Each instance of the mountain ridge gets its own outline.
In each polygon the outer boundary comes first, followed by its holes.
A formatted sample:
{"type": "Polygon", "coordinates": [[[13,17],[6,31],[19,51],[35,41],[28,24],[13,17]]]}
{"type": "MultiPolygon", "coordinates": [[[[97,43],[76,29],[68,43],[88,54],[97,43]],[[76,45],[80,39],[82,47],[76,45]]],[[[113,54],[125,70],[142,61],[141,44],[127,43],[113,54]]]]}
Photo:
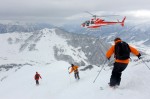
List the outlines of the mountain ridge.
{"type": "MultiPolygon", "coordinates": [[[[105,60],[105,56],[104,54],[108,48],[109,44],[105,42],[101,39],[94,37],[83,35],[72,34],[57,28],[51,29],[46,29],[47,28],[38,31],[27,33],[15,33],[11,34],[13,35],[12,37],[10,33],[5,34],[1,34],[1,35],[6,36],[5,41],[7,41],[8,45],[13,46],[17,46],[9,49],[10,51],[13,49],[14,49],[13,53],[15,52],[17,55],[17,52],[21,54],[24,54],[25,56],[29,54],[29,53],[32,55],[36,54],[40,56],[44,55],[43,59],[44,58],[48,57],[47,56],[48,54],[50,59],[51,57],[54,61],[56,57],[57,60],[64,60],[69,62],[70,63],[77,63],[80,65],[88,65],[86,64],[93,65],[97,65],[102,64],[101,62],[105,60]],[[75,62],[80,59],[81,60],[83,60],[79,62],[75,62]],[[69,53],[73,53],[72,54],[71,57],[69,53]],[[5,35],[9,35],[8,37],[5,35]],[[26,55],[25,54],[25,53],[28,53],[26,55]],[[68,53],[67,51],[68,51],[70,52],[68,53]],[[99,56],[100,58],[97,57],[99,56]],[[15,36],[16,34],[16,38],[15,36]],[[47,53],[48,53],[47,55],[46,54],[47,53]]],[[[30,54],[27,58],[29,58],[30,54]]]]}

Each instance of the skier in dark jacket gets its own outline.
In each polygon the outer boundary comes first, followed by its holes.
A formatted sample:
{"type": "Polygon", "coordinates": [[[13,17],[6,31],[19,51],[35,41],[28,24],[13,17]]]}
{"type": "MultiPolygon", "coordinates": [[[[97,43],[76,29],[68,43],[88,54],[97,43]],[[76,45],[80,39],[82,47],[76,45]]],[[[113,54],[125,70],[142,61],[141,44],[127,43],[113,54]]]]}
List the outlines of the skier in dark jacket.
{"type": "Polygon", "coordinates": [[[38,72],[37,71],[34,77],[35,81],[36,81],[36,85],[39,85],[39,78],[41,78],[42,80],[42,78],[38,72]]]}
{"type": "MultiPolygon", "coordinates": [[[[129,62],[129,57],[126,59],[119,59],[115,56],[117,55],[114,55],[115,61],[111,76],[109,86],[112,87],[119,86],[120,84],[121,79],[122,71],[124,71],[127,66],[129,62]]],[[[113,53],[114,54],[118,52],[115,52],[115,46],[118,42],[119,43],[123,41],[119,38],[116,38],[114,41],[115,45],[114,45],[107,51],[106,56],[108,60],[109,60],[113,53]]],[[[138,50],[129,45],[128,46],[128,47],[130,51],[129,54],[131,52],[135,55],[140,59],[141,57],[141,55],[138,50]]]]}

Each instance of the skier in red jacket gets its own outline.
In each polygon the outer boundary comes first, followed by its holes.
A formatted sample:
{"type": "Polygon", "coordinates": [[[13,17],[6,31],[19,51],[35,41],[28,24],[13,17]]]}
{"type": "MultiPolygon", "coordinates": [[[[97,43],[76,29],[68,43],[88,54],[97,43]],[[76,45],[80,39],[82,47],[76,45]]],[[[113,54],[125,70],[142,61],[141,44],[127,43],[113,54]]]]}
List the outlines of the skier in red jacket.
{"type": "Polygon", "coordinates": [[[37,71],[34,77],[34,78],[36,81],[36,85],[39,85],[39,78],[41,78],[42,80],[42,78],[38,72],[37,71]]]}

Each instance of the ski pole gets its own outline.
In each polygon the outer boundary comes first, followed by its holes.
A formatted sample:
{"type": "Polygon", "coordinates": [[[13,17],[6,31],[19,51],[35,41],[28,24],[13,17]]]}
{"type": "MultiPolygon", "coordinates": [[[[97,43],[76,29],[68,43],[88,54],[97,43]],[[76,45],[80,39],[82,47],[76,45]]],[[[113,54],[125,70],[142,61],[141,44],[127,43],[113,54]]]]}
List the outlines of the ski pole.
{"type": "Polygon", "coordinates": [[[95,82],[98,77],[100,73],[103,69],[107,61],[108,60],[106,60],[101,68],[94,81],[92,82],[95,83],[95,82]]]}
{"type": "Polygon", "coordinates": [[[71,80],[69,70],[71,67],[68,67],[68,70],[70,82],[71,85],[71,80]]]}
{"type": "Polygon", "coordinates": [[[143,59],[142,58],[142,62],[146,65],[149,70],[150,70],[150,67],[145,63],[143,59]]]}
{"type": "MultiPolygon", "coordinates": [[[[114,63],[114,60],[110,61],[109,59],[108,63],[108,67],[110,63],[111,65],[113,61],[114,63]]],[[[110,69],[106,69],[106,68],[105,66],[104,70],[107,71],[111,69],[111,67],[108,68],[110,69]]]]}

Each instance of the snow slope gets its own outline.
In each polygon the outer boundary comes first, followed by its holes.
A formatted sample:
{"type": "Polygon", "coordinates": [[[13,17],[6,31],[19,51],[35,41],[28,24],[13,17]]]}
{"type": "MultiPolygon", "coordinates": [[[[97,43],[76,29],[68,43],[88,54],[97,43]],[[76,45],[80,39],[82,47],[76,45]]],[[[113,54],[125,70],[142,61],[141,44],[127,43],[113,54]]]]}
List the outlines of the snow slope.
{"type": "Polygon", "coordinates": [[[82,65],[93,64],[101,64],[98,60],[103,61],[105,57],[104,58],[104,54],[108,48],[109,44],[105,42],[98,38],[88,36],[84,35],[77,35],[69,33],[59,29],[44,29],[42,30],[33,32],[29,32],[25,33],[24,32],[20,33],[17,32],[11,33],[0,34],[0,44],[1,48],[0,53],[0,61],[7,61],[6,63],[8,63],[8,61],[6,60],[12,60],[12,62],[19,59],[19,62],[22,61],[30,63],[43,63],[48,64],[56,60],[61,60],[66,61],[72,63],[78,63],[79,65],[84,64],[82,65]],[[99,57],[96,56],[101,56],[99,57]]]}
{"type": "MultiPolygon", "coordinates": [[[[73,73],[69,75],[68,72],[68,67],[71,65],[67,62],[59,61],[54,58],[54,50],[51,48],[56,45],[61,48],[65,49],[64,53],[73,57],[75,61],[86,60],[85,53],[82,51],[77,51],[78,49],[71,46],[67,45],[66,39],[62,39],[60,36],[56,35],[53,29],[49,30],[50,29],[45,29],[35,34],[31,33],[20,33],[18,36],[18,33],[13,33],[1,34],[0,39],[0,44],[1,48],[0,53],[0,99],[71,99],[75,99],[79,98],[82,99],[118,99],[149,99],[150,97],[149,93],[150,87],[148,82],[150,81],[150,71],[142,61],[142,60],[137,60],[137,58],[133,56],[132,60],[125,71],[123,72],[121,86],[117,89],[113,89],[109,88],[108,83],[110,78],[111,72],[111,68],[106,65],[105,69],[100,73],[99,77],[94,84],[93,81],[101,68],[103,64],[99,67],[93,65],[94,69],[84,71],[80,71],[80,80],[78,81],[74,79],[73,73]],[[40,81],[40,85],[36,87],[34,77],[36,70],[41,74],[42,78],[40,81]],[[79,54],[83,57],[78,57],[79,54]],[[8,40],[8,42],[4,41],[8,40]],[[8,38],[11,37],[11,39],[8,38]]],[[[141,46],[135,45],[139,48],[148,54],[149,54],[149,47],[145,46],[139,47],[141,46]]],[[[149,67],[150,65],[150,55],[145,55],[143,60],[144,60],[149,67]]],[[[86,66],[80,66],[80,70],[84,68],[86,66]]]]}
{"type": "MultiPolygon", "coordinates": [[[[110,67],[105,66],[105,70],[102,71],[99,77],[94,84],[93,81],[95,78],[100,68],[95,66],[94,69],[85,71],[80,71],[80,78],[82,78],[78,81],[74,79],[74,75],[72,74],[68,75],[68,67],[70,66],[68,63],[61,61],[54,62],[48,65],[42,66],[30,66],[26,65],[16,72],[11,73],[11,75],[1,82],[0,83],[0,98],[3,99],[71,99],[101,99],[134,99],[148,99],[150,98],[150,94],[149,93],[150,87],[148,82],[150,81],[150,70],[143,64],[141,60],[138,61],[134,61],[129,64],[127,68],[123,73],[122,77],[122,81],[120,87],[116,89],[112,89],[108,87],[107,83],[109,82],[110,74],[111,76],[111,71],[110,67]],[[36,71],[37,71],[41,74],[42,78],[40,81],[40,85],[36,87],[35,83],[34,78],[33,78],[36,71]]],[[[150,67],[150,63],[146,62],[146,65],[147,63],[150,67]]],[[[84,67],[80,67],[80,69],[82,68],[84,67]]]]}
{"type": "Polygon", "coordinates": [[[72,47],[67,44],[66,39],[64,39],[55,34],[55,29],[43,29],[43,30],[33,33],[11,33],[1,34],[0,37],[0,42],[2,42],[0,45],[1,47],[0,54],[0,61],[2,61],[4,63],[4,61],[6,61],[5,63],[11,63],[14,61],[24,62],[37,63],[41,63],[48,64],[51,62],[56,60],[55,57],[54,47],[62,48],[64,50],[63,54],[72,56],[74,60],[76,60],[78,63],[79,59],[83,60],[86,59],[86,58],[83,52],[81,50],[80,53],[74,53],[74,51],[72,51],[72,49],[77,50],[77,49],[72,47]],[[82,58],[78,57],[75,57],[79,54],[83,55],[82,56],[82,58]],[[12,59],[12,62],[9,62],[11,61],[12,59]],[[7,61],[8,59],[9,61],[7,61]]]}

